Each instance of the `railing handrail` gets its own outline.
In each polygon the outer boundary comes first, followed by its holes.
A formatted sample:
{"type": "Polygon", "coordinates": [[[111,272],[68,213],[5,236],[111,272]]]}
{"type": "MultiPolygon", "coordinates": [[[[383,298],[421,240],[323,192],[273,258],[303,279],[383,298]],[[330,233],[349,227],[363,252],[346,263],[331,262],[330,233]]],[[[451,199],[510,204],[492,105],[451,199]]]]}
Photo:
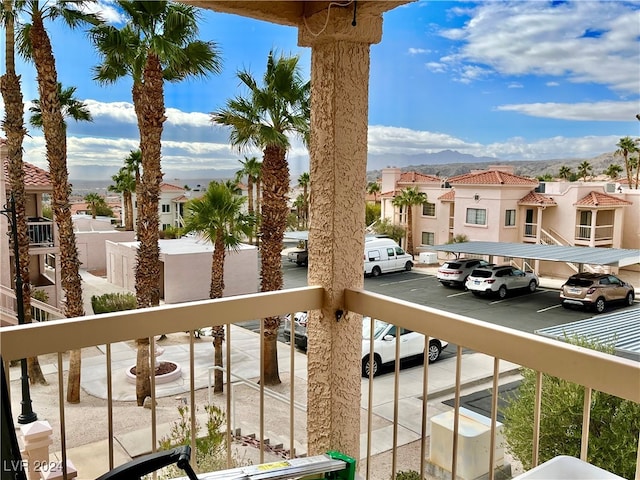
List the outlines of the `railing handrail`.
{"type": "MultiPolygon", "coordinates": [[[[60,310],[44,302],[38,300],[32,297],[30,301],[31,302],[31,306],[37,309],[43,311],[56,317],[56,319],[60,319],[65,318],[64,313],[60,310]]],[[[15,300],[16,298],[14,290],[5,286],[0,285],[0,295],[6,296],[15,300]]],[[[18,314],[14,311],[14,315],[18,314]]]]}
{"type": "Polygon", "coordinates": [[[478,320],[362,290],[345,289],[345,309],[370,316],[473,350],[600,391],[640,403],[640,363],[635,361],[586,348],[478,320]],[[534,348],[532,344],[545,349],[546,355],[539,355],[540,348],[534,348]],[[574,367],[581,364],[579,369],[574,367]]]}

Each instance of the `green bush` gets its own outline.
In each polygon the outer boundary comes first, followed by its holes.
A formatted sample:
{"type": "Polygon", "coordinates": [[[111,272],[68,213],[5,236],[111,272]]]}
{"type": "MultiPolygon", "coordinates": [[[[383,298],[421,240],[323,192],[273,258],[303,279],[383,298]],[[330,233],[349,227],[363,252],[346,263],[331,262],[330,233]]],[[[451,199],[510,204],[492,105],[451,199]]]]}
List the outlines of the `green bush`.
{"type": "Polygon", "coordinates": [[[398,480],[423,480],[420,476],[419,472],[411,470],[412,471],[401,471],[396,473],[396,475],[395,479],[398,480]]]}
{"type": "MultiPolygon", "coordinates": [[[[199,473],[215,471],[226,468],[226,448],[225,415],[216,405],[205,405],[204,409],[207,415],[207,419],[204,434],[201,434],[201,427],[197,420],[195,425],[196,435],[196,464],[193,468],[195,472],[199,473]]],[[[169,435],[159,441],[159,450],[168,450],[178,446],[191,444],[191,431],[190,412],[188,406],[179,406],[178,410],[180,418],[172,424],[169,435]]],[[[180,476],[181,470],[174,466],[170,466],[166,473],[170,475],[176,472],[180,476]]],[[[175,478],[170,476],[165,478],[175,478]]]]}
{"type": "Polygon", "coordinates": [[[387,217],[379,222],[373,227],[376,233],[380,235],[386,235],[388,236],[397,242],[399,242],[404,238],[405,234],[405,230],[402,226],[393,224],[387,217]]]}
{"type": "Polygon", "coordinates": [[[91,296],[91,303],[94,314],[98,314],[120,311],[131,310],[136,308],[136,296],[132,293],[109,293],[98,296],[91,296]]]}
{"type": "Polygon", "coordinates": [[[371,203],[367,203],[365,213],[365,223],[367,226],[372,224],[380,219],[381,213],[381,204],[377,203],[373,204],[371,203]]]}
{"type": "MultiPolygon", "coordinates": [[[[634,477],[640,429],[640,405],[605,393],[594,391],[592,395],[587,458],[588,462],[624,478],[634,477]]],[[[543,374],[539,448],[539,464],[561,455],[580,457],[583,406],[584,400],[584,387],[543,374]]],[[[504,412],[504,433],[508,449],[520,460],[526,470],[532,469],[532,449],[536,372],[528,369],[522,369],[523,380],[516,395],[506,397],[507,406],[504,412]]],[[[605,352],[612,353],[614,349],[574,337],[569,343],[605,352]]]]}

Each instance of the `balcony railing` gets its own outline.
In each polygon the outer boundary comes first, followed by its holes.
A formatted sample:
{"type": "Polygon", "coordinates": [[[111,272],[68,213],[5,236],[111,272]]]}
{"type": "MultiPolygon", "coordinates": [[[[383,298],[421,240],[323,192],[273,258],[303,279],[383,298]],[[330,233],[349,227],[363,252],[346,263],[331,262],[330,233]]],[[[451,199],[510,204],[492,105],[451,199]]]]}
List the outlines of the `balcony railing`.
{"type": "Polygon", "coordinates": [[[30,217],[27,224],[31,247],[49,247],[54,246],[53,227],[53,221],[46,218],[38,217],[30,217]]]}
{"type": "MultiPolygon", "coordinates": [[[[139,338],[152,338],[168,332],[194,330],[215,325],[227,325],[225,376],[227,385],[233,384],[232,372],[234,368],[231,353],[234,349],[231,324],[268,316],[283,316],[291,312],[319,310],[323,305],[324,290],[317,286],[174,305],[4,328],[0,337],[2,355],[5,362],[23,357],[57,353],[59,390],[59,420],[49,419],[60,431],[60,437],[52,448],[61,451],[63,464],[67,461],[66,442],[65,407],[63,395],[63,351],[102,345],[106,346],[107,396],[109,407],[105,413],[103,440],[108,441],[108,452],[103,459],[106,470],[114,467],[114,442],[112,376],[112,344],[139,338]]],[[[360,290],[345,290],[344,295],[346,311],[369,316],[424,334],[426,343],[429,337],[439,338],[456,345],[455,410],[460,408],[461,373],[465,359],[462,348],[483,353],[493,358],[493,392],[497,390],[501,362],[509,362],[532,369],[538,372],[555,376],[585,386],[583,425],[589,425],[590,393],[595,390],[640,403],[640,365],[636,362],[527,333],[360,290]]],[[[369,418],[361,445],[360,474],[366,478],[395,478],[398,440],[398,421],[400,386],[399,366],[394,375],[393,412],[393,431],[389,431],[390,439],[372,438],[371,401],[375,394],[376,381],[363,382],[363,406],[368,402],[369,418]],[[391,472],[370,472],[372,442],[389,442],[392,458],[391,472]]],[[[427,406],[431,393],[428,379],[431,366],[425,362],[421,376],[412,375],[411,384],[401,386],[421,393],[414,398],[421,398],[422,430],[419,434],[421,441],[421,455],[415,468],[424,474],[426,466],[427,406]]],[[[288,453],[293,456],[305,438],[294,438],[297,427],[294,375],[296,354],[292,344],[288,349],[290,379],[288,420],[279,422],[281,438],[289,438],[288,453]]],[[[259,400],[251,410],[258,419],[260,458],[262,463],[265,446],[266,386],[259,382],[259,400]]],[[[195,347],[193,338],[189,342],[189,403],[195,406],[195,347]]],[[[155,450],[157,444],[156,405],[154,392],[151,404],[149,451],[155,450]]],[[[542,406],[539,399],[535,408],[533,448],[534,465],[538,463],[539,419],[542,406]]],[[[456,474],[459,448],[456,421],[453,436],[451,473],[456,474]]],[[[495,433],[497,397],[494,392],[490,451],[494,451],[497,437],[495,433]]],[[[231,462],[231,415],[226,415],[227,461],[231,462]]],[[[582,430],[581,458],[586,461],[589,433],[588,428],[582,430]]],[[[230,388],[225,388],[226,412],[231,412],[230,388]]],[[[493,478],[494,470],[493,458],[488,458],[489,478],[493,478]]],[[[195,411],[191,410],[191,421],[195,423],[195,411]]],[[[636,478],[640,478],[640,467],[636,466],[636,478]]],[[[91,450],[92,457],[99,457],[97,450],[91,450]]],[[[360,372],[360,364],[350,366],[360,372]]]]}
{"type": "Polygon", "coordinates": [[[613,239],[613,225],[601,225],[593,227],[589,225],[577,225],[575,235],[577,240],[591,240],[592,236],[592,229],[593,231],[593,238],[596,242],[601,241],[608,241],[613,239]]]}

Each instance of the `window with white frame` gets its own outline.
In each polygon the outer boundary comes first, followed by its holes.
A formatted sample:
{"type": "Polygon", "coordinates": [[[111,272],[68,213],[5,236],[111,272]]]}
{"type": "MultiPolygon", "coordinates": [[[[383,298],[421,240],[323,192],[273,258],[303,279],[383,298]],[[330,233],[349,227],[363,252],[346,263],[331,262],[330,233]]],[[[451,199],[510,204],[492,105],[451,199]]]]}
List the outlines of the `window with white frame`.
{"type": "Polygon", "coordinates": [[[515,226],[516,224],[516,210],[514,209],[507,209],[505,212],[505,226],[515,226]]]}
{"type": "Polygon", "coordinates": [[[170,204],[163,204],[161,205],[162,211],[162,213],[170,213],[170,204]]]}
{"type": "Polygon", "coordinates": [[[486,225],[486,209],[468,208],[466,214],[466,224],[482,225],[486,225]]]}
{"type": "Polygon", "coordinates": [[[435,236],[434,232],[422,232],[422,242],[421,240],[422,245],[434,245],[435,243],[435,236]]]}
{"type": "Polygon", "coordinates": [[[435,216],[435,204],[433,203],[428,202],[424,204],[423,203],[422,214],[424,216],[436,217],[435,216]]]}
{"type": "Polygon", "coordinates": [[[162,224],[162,230],[164,231],[172,227],[172,225],[170,224],[162,224]]]}

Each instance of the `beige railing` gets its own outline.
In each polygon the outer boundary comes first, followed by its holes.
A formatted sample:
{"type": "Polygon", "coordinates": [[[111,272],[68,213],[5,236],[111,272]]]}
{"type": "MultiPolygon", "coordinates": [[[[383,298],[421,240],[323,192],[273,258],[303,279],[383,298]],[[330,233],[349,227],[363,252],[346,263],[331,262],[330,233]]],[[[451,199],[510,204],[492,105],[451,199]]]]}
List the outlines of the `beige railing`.
{"type": "MultiPolygon", "coordinates": [[[[62,384],[62,352],[75,349],[106,344],[108,407],[104,436],[109,442],[109,468],[114,468],[113,400],[111,390],[111,344],[138,338],[152,337],[165,333],[197,329],[214,325],[227,325],[226,384],[231,385],[233,339],[230,334],[229,324],[270,316],[284,315],[292,312],[316,310],[322,307],[324,292],[319,286],[294,289],[116,313],[4,328],[0,336],[2,356],[5,362],[27,356],[58,353],[59,408],[62,461],[66,464],[65,433],[65,407],[62,384]]],[[[640,365],[636,362],[450,313],[360,290],[345,290],[345,307],[348,311],[377,318],[424,334],[426,343],[431,336],[456,344],[455,408],[459,410],[461,391],[460,371],[464,360],[462,348],[494,357],[493,391],[497,392],[500,361],[506,361],[585,386],[585,406],[589,405],[591,392],[596,389],[640,404],[640,365]]],[[[289,422],[282,422],[283,436],[290,436],[290,452],[295,452],[294,441],[305,441],[287,433],[296,431],[294,386],[295,356],[292,344],[290,357],[289,422]]],[[[430,367],[426,363],[423,369],[421,473],[425,472],[427,427],[428,379],[430,367]]],[[[395,477],[398,439],[399,371],[396,367],[395,378],[392,472],[385,472],[384,478],[395,477]]],[[[259,424],[260,462],[264,462],[265,432],[265,388],[262,380],[259,384],[259,424]]],[[[489,465],[489,478],[493,478],[497,395],[493,395],[492,432],[489,465]]],[[[366,432],[367,453],[363,460],[367,472],[359,472],[368,479],[373,477],[369,470],[373,427],[369,420],[366,432]]],[[[190,336],[190,404],[195,406],[194,369],[194,341],[190,336]]],[[[451,473],[456,474],[458,452],[457,433],[459,426],[456,421],[454,428],[451,473]]],[[[155,450],[157,443],[155,408],[155,394],[152,394],[151,449],[155,450]]],[[[589,431],[583,429],[581,458],[586,459],[589,431]]],[[[533,443],[535,465],[540,432],[538,422],[533,443]]],[[[227,415],[227,445],[231,445],[231,416],[227,415]]],[[[225,389],[226,411],[231,412],[229,389],[225,389]]],[[[589,425],[589,408],[584,408],[583,425],[589,425]]],[[[374,381],[368,383],[368,400],[373,397],[374,381]]],[[[539,401],[535,408],[535,418],[539,420],[541,407],[539,401]]],[[[231,449],[227,448],[227,462],[231,462],[231,449]]],[[[195,409],[191,409],[191,421],[195,423],[195,409]]],[[[636,468],[636,478],[640,478],[640,468],[636,468]]],[[[152,380],[152,392],[156,388],[152,380]]]]}

